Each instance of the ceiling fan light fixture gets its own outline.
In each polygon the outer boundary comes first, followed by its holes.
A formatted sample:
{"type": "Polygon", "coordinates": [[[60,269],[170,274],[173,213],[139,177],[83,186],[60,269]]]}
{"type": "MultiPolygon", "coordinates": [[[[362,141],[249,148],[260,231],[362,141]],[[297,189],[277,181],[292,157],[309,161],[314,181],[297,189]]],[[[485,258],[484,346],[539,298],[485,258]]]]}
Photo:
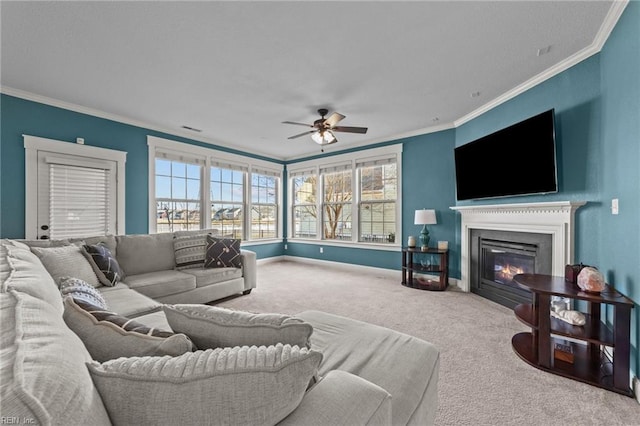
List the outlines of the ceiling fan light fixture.
{"type": "Polygon", "coordinates": [[[319,130],[319,131],[312,133],[311,136],[312,140],[318,144],[321,145],[329,144],[334,142],[336,138],[334,134],[329,130],[319,130]]]}

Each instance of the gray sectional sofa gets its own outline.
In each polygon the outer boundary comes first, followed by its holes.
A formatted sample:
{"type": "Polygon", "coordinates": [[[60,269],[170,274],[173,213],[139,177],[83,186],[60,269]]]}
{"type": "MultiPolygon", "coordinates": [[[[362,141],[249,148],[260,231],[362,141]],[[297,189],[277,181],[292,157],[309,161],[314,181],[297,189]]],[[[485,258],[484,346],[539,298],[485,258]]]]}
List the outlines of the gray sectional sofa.
{"type": "MultiPolygon", "coordinates": [[[[65,322],[69,299],[63,300],[52,274],[27,245],[11,240],[0,240],[0,309],[1,313],[0,408],[3,418],[33,424],[64,425],[155,424],[223,424],[339,425],[394,424],[428,425],[433,423],[436,415],[439,350],[430,343],[388,329],[322,312],[309,311],[298,314],[291,320],[312,326],[308,347],[285,345],[203,349],[177,356],[123,357],[100,363],[92,359],[83,340],[65,322]],[[296,358],[316,369],[315,379],[297,377],[297,388],[279,380],[295,380],[301,370],[296,358]],[[272,403],[274,396],[294,393],[294,387],[300,396],[281,406],[272,403]],[[251,353],[258,354],[253,366],[270,361],[253,377],[248,367],[251,353]],[[262,417],[261,410],[272,411],[280,409],[278,417],[262,417]],[[114,413],[113,396],[121,397],[118,413],[114,413]],[[132,370],[139,375],[126,383],[125,376],[132,370]],[[196,374],[196,381],[185,381],[184,374],[196,374]],[[164,396],[169,403],[157,405],[164,396]]],[[[198,274],[174,270],[171,263],[169,236],[110,236],[108,240],[126,274],[124,281],[111,287],[97,287],[110,309],[147,326],[172,331],[165,313],[168,307],[189,306],[255,288],[255,254],[246,251],[241,275],[229,274],[219,280],[221,288],[213,290],[214,280],[198,281],[198,274]]],[[[105,239],[84,239],[88,244],[105,239]]]]}

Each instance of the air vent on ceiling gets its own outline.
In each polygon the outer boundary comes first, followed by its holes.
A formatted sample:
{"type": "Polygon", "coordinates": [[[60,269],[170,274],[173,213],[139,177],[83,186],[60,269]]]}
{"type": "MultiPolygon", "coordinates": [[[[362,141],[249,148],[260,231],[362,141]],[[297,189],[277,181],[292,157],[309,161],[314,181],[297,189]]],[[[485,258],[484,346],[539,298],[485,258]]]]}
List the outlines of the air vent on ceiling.
{"type": "Polygon", "coordinates": [[[191,131],[201,133],[202,131],[203,130],[199,129],[188,126],[183,125],[182,128],[191,131]]]}

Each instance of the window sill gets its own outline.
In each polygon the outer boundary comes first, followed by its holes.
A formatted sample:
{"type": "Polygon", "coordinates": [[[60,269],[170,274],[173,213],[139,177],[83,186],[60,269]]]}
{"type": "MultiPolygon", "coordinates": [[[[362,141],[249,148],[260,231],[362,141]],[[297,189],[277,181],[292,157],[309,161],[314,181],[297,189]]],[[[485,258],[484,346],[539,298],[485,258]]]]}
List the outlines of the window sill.
{"type": "Polygon", "coordinates": [[[241,247],[246,247],[258,245],[261,245],[277,243],[281,243],[283,242],[283,238],[268,238],[270,239],[250,240],[243,240],[241,243],[241,247]]]}
{"type": "Polygon", "coordinates": [[[331,246],[349,248],[365,249],[372,250],[392,251],[401,252],[401,247],[398,243],[390,244],[356,242],[346,242],[327,240],[323,240],[294,238],[290,238],[286,241],[289,243],[294,243],[314,245],[331,246]]]}

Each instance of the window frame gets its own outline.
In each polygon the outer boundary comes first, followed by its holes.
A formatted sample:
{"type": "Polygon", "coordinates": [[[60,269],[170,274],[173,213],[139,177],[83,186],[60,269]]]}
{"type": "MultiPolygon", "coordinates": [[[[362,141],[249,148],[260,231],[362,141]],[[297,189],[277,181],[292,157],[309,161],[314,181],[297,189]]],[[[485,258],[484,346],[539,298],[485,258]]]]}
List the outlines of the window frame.
{"type": "Polygon", "coordinates": [[[201,200],[200,229],[211,229],[212,205],[211,189],[211,167],[225,168],[225,164],[236,170],[243,170],[244,196],[242,201],[243,215],[243,220],[242,242],[243,246],[271,243],[277,241],[281,241],[283,237],[282,195],[283,164],[239,155],[211,148],[207,148],[148,135],[147,139],[149,164],[148,171],[149,176],[148,193],[149,203],[148,230],[150,234],[156,233],[155,184],[155,160],[159,154],[167,154],[195,159],[202,162],[201,177],[201,200]],[[251,238],[250,231],[250,215],[245,213],[251,211],[251,175],[253,170],[267,172],[273,174],[276,179],[277,192],[276,197],[277,213],[276,236],[272,238],[256,239],[251,238]]]}
{"type": "Polygon", "coordinates": [[[305,172],[309,175],[316,174],[316,210],[321,213],[316,219],[317,231],[316,237],[295,237],[295,220],[290,220],[288,224],[288,239],[293,242],[298,242],[307,244],[324,245],[392,251],[399,251],[401,247],[402,221],[402,198],[401,194],[402,182],[402,144],[393,144],[382,147],[364,150],[299,162],[287,165],[288,175],[287,179],[288,189],[287,210],[293,219],[295,212],[294,207],[298,206],[295,202],[294,178],[305,172]],[[384,242],[377,242],[359,241],[360,233],[360,224],[359,211],[361,203],[361,177],[359,164],[364,164],[381,160],[390,160],[395,160],[396,170],[395,233],[396,237],[394,243],[384,242]],[[336,169],[348,165],[352,173],[352,188],[351,213],[352,239],[345,240],[324,239],[323,230],[323,217],[324,193],[322,185],[325,172],[334,168],[336,169]]]}

